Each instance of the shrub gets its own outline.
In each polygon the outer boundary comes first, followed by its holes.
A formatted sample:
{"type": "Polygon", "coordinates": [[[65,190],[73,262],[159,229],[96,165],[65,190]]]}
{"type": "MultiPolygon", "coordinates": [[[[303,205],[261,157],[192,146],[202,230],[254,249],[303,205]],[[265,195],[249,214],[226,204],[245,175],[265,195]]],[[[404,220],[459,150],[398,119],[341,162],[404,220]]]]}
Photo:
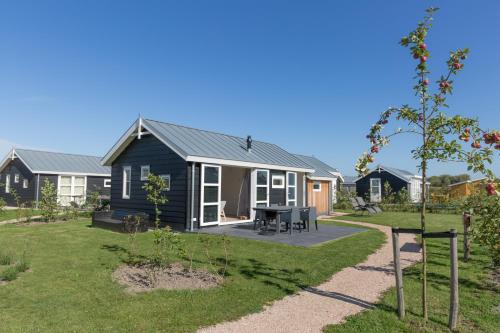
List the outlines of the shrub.
{"type": "Polygon", "coordinates": [[[354,198],[356,195],[356,193],[348,191],[344,189],[340,189],[337,193],[337,201],[334,205],[334,208],[339,209],[349,209],[353,208],[351,203],[350,198],[354,198]]]}
{"type": "Polygon", "coordinates": [[[40,207],[42,216],[44,221],[49,222],[54,221],[56,218],[58,208],[57,197],[57,193],[55,187],[56,186],[45,177],[43,185],[41,189],[41,194],[40,207]]]}
{"type": "Polygon", "coordinates": [[[152,254],[149,259],[149,263],[155,266],[164,267],[168,266],[171,262],[172,256],[183,256],[185,253],[184,244],[183,240],[179,237],[178,233],[174,233],[170,227],[166,226],[165,228],[156,228],[153,232],[153,238],[154,250],[152,254]]]}

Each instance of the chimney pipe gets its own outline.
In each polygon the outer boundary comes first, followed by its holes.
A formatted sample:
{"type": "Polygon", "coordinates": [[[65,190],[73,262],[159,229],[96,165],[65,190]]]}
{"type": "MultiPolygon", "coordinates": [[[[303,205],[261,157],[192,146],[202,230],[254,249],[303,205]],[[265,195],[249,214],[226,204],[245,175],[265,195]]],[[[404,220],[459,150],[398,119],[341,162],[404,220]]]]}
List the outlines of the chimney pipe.
{"type": "Polygon", "coordinates": [[[247,151],[250,152],[252,148],[252,138],[249,134],[247,137],[247,151]]]}

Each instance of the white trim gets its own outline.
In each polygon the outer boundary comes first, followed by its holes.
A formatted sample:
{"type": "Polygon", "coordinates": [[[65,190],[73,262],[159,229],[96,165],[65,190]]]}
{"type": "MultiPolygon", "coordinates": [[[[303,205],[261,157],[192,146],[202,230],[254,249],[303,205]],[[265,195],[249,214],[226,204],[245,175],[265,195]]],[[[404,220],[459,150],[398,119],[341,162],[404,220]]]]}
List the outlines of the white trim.
{"type": "Polygon", "coordinates": [[[312,188],[313,192],[321,192],[322,190],[321,181],[313,181],[313,185],[312,188]],[[319,188],[317,189],[316,190],[315,185],[319,185],[319,188]]]}
{"type": "MultiPolygon", "coordinates": [[[[373,202],[380,202],[382,198],[382,183],[381,178],[370,178],[370,201],[373,202]],[[378,197],[374,197],[372,190],[373,186],[373,181],[378,181],[378,197]]],[[[411,196],[411,193],[410,194],[411,196]]]]}
{"type": "Polygon", "coordinates": [[[110,188],[111,186],[111,179],[107,178],[103,180],[103,187],[106,188],[110,188]]]}
{"type": "Polygon", "coordinates": [[[311,180],[324,181],[333,181],[337,179],[334,177],[320,177],[308,176],[307,178],[311,180]]]}
{"type": "Polygon", "coordinates": [[[222,176],[221,173],[222,169],[220,165],[201,164],[201,175],[200,184],[201,188],[200,195],[200,226],[218,225],[220,222],[220,212],[221,190],[221,180],[222,176]],[[216,202],[204,203],[204,192],[205,186],[218,186],[218,201],[216,202]],[[217,204],[217,221],[204,222],[204,206],[213,206],[217,204]],[[205,183],[205,167],[213,167],[218,169],[218,183],[205,183]]]}
{"type": "Polygon", "coordinates": [[[286,187],[285,182],[285,175],[279,175],[275,174],[271,176],[271,188],[276,189],[283,189],[286,187]],[[274,182],[275,179],[281,179],[281,185],[275,185],[274,182]]]}
{"type": "Polygon", "coordinates": [[[34,170],[36,171],[32,171],[32,173],[46,175],[68,175],[83,176],[87,176],[106,177],[110,177],[111,175],[111,173],[107,174],[89,173],[69,172],[50,171],[34,170]]]}
{"type": "Polygon", "coordinates": [[[123,166],[122,169],[122,199],[130,199],[131,193],[131,186],[132,182],[131,182],[132,174],[132,170],[131,166],[123,166]],[[129,182],[130,184],[128,188],[129,189],[129,193],[127,195],[126,190],[126,182],[127,182],[129,182]],[[129,171],[130,177],[129,175],[129,179],[126,181],[125,177],[126,171],[129,171]]]}
{"type": "Polygon", "coordinates": [[[10,174],[6,174],[5,189],[5,193],[10,193],[11,181],[10,183],[11,177],[11,175],[10,174]]]}
{"type": "MultiPolygon", "coordinates": [[[[86,199],[87,187],[87,177],[82,175],[59,175],[58,177],[57,192],[57,199],[59,204],[62,205],[61,202],[61,197],[65,197],[69,195],[63,195],[62,196],[60,192],[61,182],[61,178],[64,177],[70,177],[70,192],[69,196],[70,198],[70,202],[74,201],[76,197],[75,190],[76,185],[75,184],[75,178],[83,178],[84,180],[83,189],[82,200],[81,204],[85,203],[86,199]]],[[[80,188],[83,185],[79,185],[80,188]]]]}
{"type": "Polygon", "coordinates": [[[295,204],[292,206],[297,206],[297,187],[298,177],[296,172],[287,172],[286,175],[286,194],[285,192],[286,198],[286,204],[289,205],[291,204],[288,204],[292,202],[295,204]],[[294,200],[290,200],[288,196],[288,193],[290,188],[293,188],[294,190],[294,200]],[[290,184],[289,186],[289,179],[290,175],[294,175],[295,179],[295,185],[291,186],[290,184]]]}
{"type": "Polygon", "coordinates": [[[19,173],[15,173],[14,176],[14,183],[19,183],[20,179],[20,175],[19,173]]]}
{"type": "Polygon", "coordinates": [[[129,128],[120,138],[115,144],[101,160],[101,164],[104,165],[110,166],[111,164],[116,158],[128,145],[133,139],[132,135],[136,131],[138,123],[137,119],[129,128]],[[126,142],[127,145],[123,146],[126,142]]]}
{"type": "Polygon", "coordinates": [[[169,174],[164,174],[159,176],[164,179],[168,179],[168,187],[163,190],[166,191],[170,191],[171,187],[171,175],[169,174]]]}
{"type": "Polygon", "coordinates": [[[140,168],[140,180],[142,181],[146,181],[148,180],[148,176],[150,173],[150,165],[141,165],[140,168]],[[143,173],[143,169],[144,171],[147,167],[147,171],[148,175],[144,176],[143,173]]]}
{"type": "Polygon", "coordinates": [[[266,169],[256,169],[255,172],[255,194],[256,192],[255,199],[255,207],[259,204],[265,203],[267,207],[268,205],[269,207],[270,192],[270,188],[269,190],[270,184],[270,171],[266,169]],[[256,190],[260,187],[265,187],[266,189],[266,200],[258,200],[257,195],[258,195],[258,191],[256,190]],[[266,179],[266,185],[258,184],[258,178],[257,176],[258,172],[264,172],[267,174],[266,179]]]}
{"type": "Polygon", "coordinates": [[[27,189],[29,186],[29,180],[25,178],[23,180],[22,187],[23,185],[23,189],[27,189]]]}
{"type": "Polygon", "coordinates": [[[311,173],[315,171],[314,169],[307,169],[303,168],[291,167],[269,164],[231,160],[204,157],[192,156],[187,156],[187,161],[189,162],[210,163],[222,165],[233,166],[245,167],[249,168],[268,169],[286,171],[290,171],[311,173]]]}

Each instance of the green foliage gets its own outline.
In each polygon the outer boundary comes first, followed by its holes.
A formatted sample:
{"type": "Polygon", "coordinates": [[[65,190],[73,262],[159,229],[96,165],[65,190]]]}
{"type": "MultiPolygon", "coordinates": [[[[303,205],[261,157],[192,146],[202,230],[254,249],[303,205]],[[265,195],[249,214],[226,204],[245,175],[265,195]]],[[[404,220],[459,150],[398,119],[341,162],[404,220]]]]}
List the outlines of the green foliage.
{"type": "Polygon", "coordinates": [[[16,279],[19,273],[27,271],[29,269],[29,265],[26,259],[25,252],[17,259],[11,254],[0,253],[0,265],[8,266],[1,270],[0,271],[0,281],[12,281],[16,279]]]}
{"type": "Polygon", "coordinates": [[[3,251],[5,250],[0,249],[0,265],[10,265],[13,261],[14,259],[11,253],[5,252],[3,251]]]}
{"type": "Polygon", "coordinates": [[[26,220],[25,221],[26,223],[30,223],[31,222],[33,217],[35,214],[35,207],[36,203],[34,202],[28,202],[24,204],[23,203],[23,208],[25,208],[22,211],[23,218],[24,216],[26,220]]]}
{"type": "Polygon", "coordinates": [[[42,217],[44,221],[48,222],[55,221],[58,209],[57,194],[54,183],[50,182],[47,178],[45,178],[41,190],[41,198],[39,206],[40,208],[42,217]]]}
{"type": "Polygon", "coordinates": [[[174,233],[170,227],[168,226],[162,228],[156,228],[153,232],[153,242],[154,246],[153,253],[149,259],[149,263],[155,266],[161,267],[165,267],[171,264],[172,257],[185,255],[184,243],[178,233],[174,233]]]}
{"type": "Polygon", "coordinates": [[[22,217],[22,213],[21,208],[23,208],[22,199],[21,201],[21,196],[20,196],[15,188],[11,187],[10,190],[10,194],[13,198],[16,204],[16,220],[19,222],[22,217]]]}
{"type": "Polygon", "coordinates": [[[100,201],[99,197],[100,197],[99,191],[90,191],[87,195],[85,205],[86,208],[91,210],[94,211],[98,210],[100,206],[100,201]]]}
{"type": "Polygon", "coordinates": [[[473,215],[473,220],[471,225],[473,240],[478,243],[488,248],[490,255],[495,266],[500,266],[500,196],[496,195],[488,196],[483,190],[482,192],[468,197],[464,203],[463,208],[466,211],[471,211],[473,215]]]}
{"type": "Polygon", "coordinates": [[[461,174],[453,176],[453,175],[444,174],[444,175],[435,176],[429,177],[429,183],[430,181],[432,187],[447,187],[448,185],[456,183],[470,180],[470,175],[466,174],[461,174]]]}
{"type": "Polygon", "coordinates": [[[204,234],[199,238],[202,246],[203,252],[205,254],[208,265],[210,271],[224,278],[229,264],[229,254],[231,242],[230,238],[225,234],[221,237],[215,237],[205,234],[204,234]],[[218,260],[213,254],[213,251],[217,248],[222,248],[224,253],[222,260],[218,260]]]}
{"type": "Polygon", "coordinates": [[[142,217],[139,215],[128,215],[123,219],[125,231],[129,234],[129,241],[128,262],[133,263],[137,263],[140,261],[138,260],[137,243],[136,245],[137,234],[141,227],[141,224],[144,222],[142,217]]]}
{"type": "Polygon", "coordinates": [[[168,200],[164,193],[167,185],[164,179],[160,176],[150,173],[148,176],[147,182],[143,185],[143,189],[147,192],[147,200],[153,204],[155,208],[155,224],[157,229],[159,228],[161,211],[158,207],[168,202],[168,200]]]}
{"type": "Polygon", "coordinates": [[[341,188],[341,189],[337,191],[337,196],[336,194],[337,201],[334,205],[335,210],[336,209],[351,209],[352,205],[350,199],[355,197],[356,193],[341,188]]]}
{"type": "Polygon", "coordinates": [[[5,200],[1,197],[0,198],[0,213],[1,215],[4,211],[6,204],[5,200]]]}

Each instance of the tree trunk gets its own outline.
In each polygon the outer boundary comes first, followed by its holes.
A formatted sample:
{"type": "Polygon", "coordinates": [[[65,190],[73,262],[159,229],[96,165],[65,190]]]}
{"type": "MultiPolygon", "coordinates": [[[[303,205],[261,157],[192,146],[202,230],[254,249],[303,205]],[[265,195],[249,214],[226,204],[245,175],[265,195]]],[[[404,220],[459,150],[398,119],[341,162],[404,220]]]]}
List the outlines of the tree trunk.
{"type": "Polygon", "coordinates": [[[427,298],[427,280],[426,276],[427,272],[427,268],[426,241],[422,234],[425,232],[426,224],[425,216],[426,210],[426,194],[427,196],[426,182],[427,162],[425,159],[422,163],[422,180],[421,203],[421,214],[422,246],[422,301],[422,306],[423,316],[426,321],[428,319],[427,298]]]}

